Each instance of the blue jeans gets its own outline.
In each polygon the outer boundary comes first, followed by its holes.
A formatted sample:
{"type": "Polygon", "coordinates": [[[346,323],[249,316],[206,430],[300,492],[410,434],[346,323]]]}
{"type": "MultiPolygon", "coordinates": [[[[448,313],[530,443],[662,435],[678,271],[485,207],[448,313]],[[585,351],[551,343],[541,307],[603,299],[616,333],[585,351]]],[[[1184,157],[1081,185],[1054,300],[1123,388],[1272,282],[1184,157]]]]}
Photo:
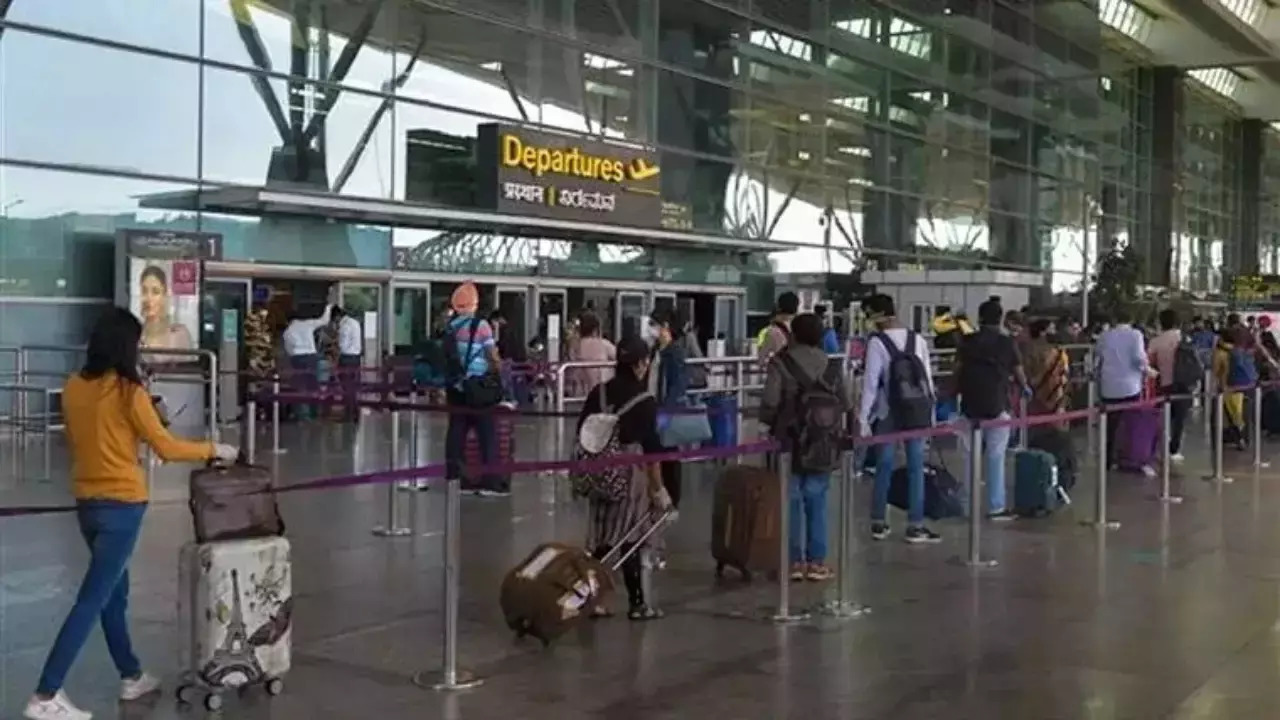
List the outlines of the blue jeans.
{"type": "MultiPolygon", "coordinates": [[[[1010,426],[983,429],[983,465],[987,494],[987,512],[992,514],[1001,512],[1007,509],[1005,474],[1005,458],[1012,430],[1010,426]]],[[[965,483],[966,490],[962,502],[967,512],[970,495],[969,484],[972,481],[971,475],[972,464],[969,458],[971,436],[967,432],[961,435],[961,445],[966,456],[965,483]]],[[[995,419],[1006,420],[1010,418],[1009,413],[1005,412],[995,419]]]]}
{"type": "Polygon", "coordinates": [[[82,501],[78,504],[77,517],[81,533],[91,552],[91,559],[73,607],[64,622],[50,651],[35,691],[42,696],[52,695],[62,688],[67,674],[86,642],[95,620],[100,620],[111,657],[122,678],[134,678],[141,674],[141,666],[133,650],[128,629],[127,612],[129,588],[128,564],[136,544],[146,507],[146,503],[128,503],[102,500],[98,501],[82,501]]]}
{"type": "MultiPolygon", "coordinates": [[[[917,438],[902,441],[905,450],[908,479],[908,525],[913,526],[923,525],[924,520],[924,438],[917,438]]],[[[872,522],[882,522],[886,519],[889,491],[892,477],[895,467],[895,443],[886,443],[874,447],[876,461],[871,518],[872,522]]]]}
{"type": "Polygon", "coordinates": [[[790,556],[793,563],[824,563],[827,556],[827,496],[830,478],[828,473],[806,475],[796,474],[792,476],[789,494],[789,510],[790,514],[789,531],[790,556]]]}
{"type": "MultiPolygon", "coordinates": [[[[482,464],[491,465],[497,461],[497,447],[495,423],[492,413],[494,409],[477,410],[466,406],[459,391],[450,389],[447,395],[448,405],[460,407],[461,412],[449,412],[445,451],[446,459],[446,478],[462,478],[462,469],[464,465],[466,441],[470,432],[474,430],[479,447],[482,464]]],[[[503,491],[509,490],[509,480],[506,476],[487,474],[474,485],[465,484],[468,488],[503,491]]]]}

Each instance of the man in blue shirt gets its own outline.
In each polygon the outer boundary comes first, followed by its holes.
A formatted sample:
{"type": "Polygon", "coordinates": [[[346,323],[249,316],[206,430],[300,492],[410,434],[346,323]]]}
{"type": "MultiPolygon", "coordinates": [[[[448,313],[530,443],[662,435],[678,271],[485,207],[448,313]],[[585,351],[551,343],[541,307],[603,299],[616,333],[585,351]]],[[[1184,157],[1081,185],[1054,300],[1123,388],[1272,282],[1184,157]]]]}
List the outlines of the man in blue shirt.
{"type": "MultiPolygon", "coordinates": [[[[473,429],[476,434],[482,463],[489,466],[498,460],[494,417],[492,413],[496,400],[488,407],[480,406],[464,389],[470,379],[497,373],[500,367],[500,358],[492,325],[477,315],[479,300],[477,286],[468,282],[459,286],[450,298],[454,314],[446,326],[444,342],[453,346],[446,348],[446,355],[456,358],[447,369],[446,397],[448,406],[460,408],[460,412],[449,412],[446,439],[446,470],[448,478],[461,477],[467,437],[473,429]]],[[[510,495],[509,476],[485,474],[474,488],[477,495],[493,497],[510,495]]]]}
{"type": "MultiPolygon", "coordinates": [[[[1099,396],[1105,406],[1135,401],[1141,397],[1143,386],[1149,371],[1149,364],[1143,334],[1131,325],[1131,317],[1127,311],[1121,310],[1116,315],[1114,324],[1099,336],[1094,350],[1097,356],[1099,396]]],[[[1116,431],[1120,424],[1119,417],[1110,417],[1107,424],[1107,462],[1110,467],[1116,458],[1116,431]]],[[[1143,475],[1154,476],[1154,469],[1145,465],[1142,469],[1143,475]]]]}

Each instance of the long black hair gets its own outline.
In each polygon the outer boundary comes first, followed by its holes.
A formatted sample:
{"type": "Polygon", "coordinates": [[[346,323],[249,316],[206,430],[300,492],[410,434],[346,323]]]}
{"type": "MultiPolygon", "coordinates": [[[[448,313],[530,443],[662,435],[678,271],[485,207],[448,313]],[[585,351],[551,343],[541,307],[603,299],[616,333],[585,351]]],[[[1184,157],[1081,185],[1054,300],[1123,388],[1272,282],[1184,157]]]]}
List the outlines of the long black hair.
{"type": "Polygon", "coordinates": [[[86,353],[86,360],[80,374],[83,378],[91,380],[100,378],[113,370],[121,380],[140,385],[144,384],[139,372],[139,351],[142,329],[140,321],[127,308],[115,307],[101,315],[91,332],[86,353]]]}

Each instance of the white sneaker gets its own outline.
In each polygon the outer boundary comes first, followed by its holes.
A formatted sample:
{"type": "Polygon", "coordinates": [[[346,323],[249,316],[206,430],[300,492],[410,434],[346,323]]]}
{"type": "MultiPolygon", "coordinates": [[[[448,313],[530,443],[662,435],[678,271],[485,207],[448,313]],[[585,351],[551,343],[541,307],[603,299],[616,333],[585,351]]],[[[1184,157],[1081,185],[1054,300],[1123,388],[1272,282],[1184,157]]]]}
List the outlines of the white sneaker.
{"type": "Polygon", "coordinates": [[[1185,458],[1183,454],[1179,453],[1175,453],[1170,456],[1170,460],[1173,464],[1177,465],[1181,465],[1185,462],[1185,458]]]}
{"type": "Polygon", "coordinates": [[[1154,478],[1158,475],[1154,468],[1148,465],[1144,465],[1141,469],[1142,474],[1147,478],[1154,478]]]}
{"type": "Polygon", "coordinates": [[[119,696],[122,701],[131,701],[139,699],[160,689],[161,683],[159,679],[144,672],[138,677],[134,679],[123,679],[119,696]]]}
{"type": "Polygon", "coordinates": [[[34,696],[29,700],[22,715],[29,720],[91,720],[93,714],[80,709],[73,705],[64,692],[59,690],[54,697],[47,700],[34,696]]]}

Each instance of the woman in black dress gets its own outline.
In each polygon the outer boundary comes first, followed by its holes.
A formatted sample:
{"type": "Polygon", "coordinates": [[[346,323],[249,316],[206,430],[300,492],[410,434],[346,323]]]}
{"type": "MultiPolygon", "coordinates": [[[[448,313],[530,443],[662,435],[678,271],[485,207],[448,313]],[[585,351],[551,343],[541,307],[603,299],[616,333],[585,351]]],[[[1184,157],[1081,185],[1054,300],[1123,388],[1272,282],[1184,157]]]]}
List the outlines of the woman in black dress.
{"type": "MultiPolygon", "coordinates": [[[[613,411],[631,403],[631,407],[619,418],[617,428],[619,442],[627,453],[642,452],[646,454],[664,452],[657,431],[657,402],[648,391],[649,347],[637,337],[624,340],[618,347],[615,376],[603,385],[603,394],[598,386],[589,392],[578,421],[579,431],[587,416],[606,411],[613,411]],[[638,396],[643,399],[630,403],[638,396]]],[[[642,522],[657,521],[659,515],[671,507],[671,498],[664,488],[659,463],[645,463],[634,467],[629,495],[616,502],[590,501],[587,546],[598,557],[603,557],[622,540],[624,535],[642,522]]],[[[629,601],[629,619],[648,620],[663,617],[660,611],[648,605],[644,590],[644,569],[642,548],[634,550],[622,566],[622,574],[629,601]]],[[[601,616],[609,614],[602,608],[597,608],[596,615],[601,616]]],[[[625,553],[633,548],[621,547],[618,552],[625,553]]]]}

